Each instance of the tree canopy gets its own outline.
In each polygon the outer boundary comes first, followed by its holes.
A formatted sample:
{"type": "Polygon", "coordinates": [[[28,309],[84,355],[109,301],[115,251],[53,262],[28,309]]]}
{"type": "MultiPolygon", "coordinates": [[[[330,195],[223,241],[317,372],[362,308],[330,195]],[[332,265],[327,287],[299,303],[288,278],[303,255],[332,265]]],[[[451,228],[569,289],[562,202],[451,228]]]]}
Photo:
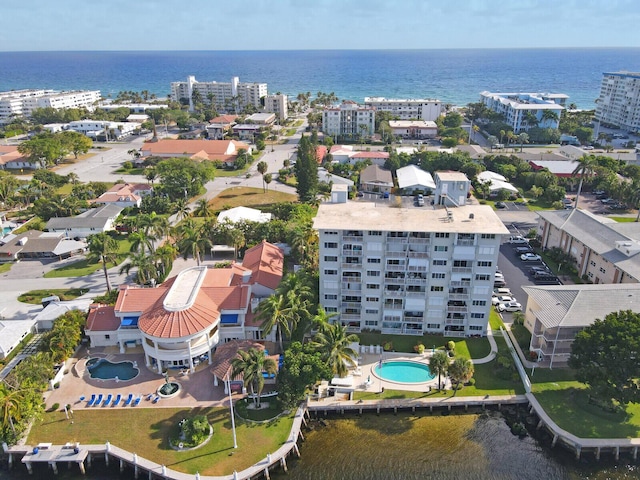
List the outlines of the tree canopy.
{"type": "Polygon", "coordinates": [[[577,334],[572,346],[571,354],[568,365],[576,370],[576,378],[590,387],[595,395],[604,401],[612,399],[623,405],[630,403],[640,403],[640,364],[638,357],[640,350],[640,315],[630,310],[609,313],[604,319],[596,319],[594,323],[577,334]]]}

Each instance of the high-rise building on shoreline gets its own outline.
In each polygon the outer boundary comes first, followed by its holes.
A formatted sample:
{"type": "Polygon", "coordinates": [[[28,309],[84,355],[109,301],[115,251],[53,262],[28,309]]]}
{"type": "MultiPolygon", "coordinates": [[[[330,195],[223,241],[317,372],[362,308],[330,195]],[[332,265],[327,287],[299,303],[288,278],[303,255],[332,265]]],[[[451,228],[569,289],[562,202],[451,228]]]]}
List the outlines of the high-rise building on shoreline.
{"type": "Polygon", "coordinates": [[[193,92],[197,91],[203,103],[208,104],[212,102],[216,108],[223,109],[229,111],[240,111],[246,106],[250,105],[258,109],[262,109],[261,98],[267,95],[267,83],[241,83],[238,77],[233,77],[230,82],[200,82],[196,80],[194,76],[188,76],[187,81],[171,82],[171,99],[175,101],[188,100],[191,111],[193,108],[193,92]]]}
{"type": "Polygon", "coordinates": [[[480,95],[480,101],[489,109],[502,115],[506,123],[510,125],[514,133],[525,132],[534,127],[558,129],[560,117],[567,99],[570,98],[565,94],[539,93],[495,93],[484,91],[480,95]]]}
{"type": "Polygon", "coordinates": [[[618,71],[620,72],[604,73],[599,97],[596,100],[596,110],[595,117],[599,122],[616,126],[632,132],[636,132],[640,131],[640,72],[618,71]]]}
{"type": "Polygon", "coordinates": [[[391,113],[400,120],[410,120],[414,119],[428,121],[434,121],[444,112],[445,108],[442,101],[435,99],[390,99],[382,97],[365,97],[364,102],[365,106],[375,108],[376,111],[386,111],[391,113]]]}
{"type": "Polygon", "coordinates": [[[89,110],[93,110],[95,104],[101,97],[100,91],[60,91],[40,89],[26,89],[12,91],[0,92],[0,124],[7,124],[12,118],[19,117],[29,117],[36,108],[51,108],[55,109],[70,108],[85,108],[89,110]]]}

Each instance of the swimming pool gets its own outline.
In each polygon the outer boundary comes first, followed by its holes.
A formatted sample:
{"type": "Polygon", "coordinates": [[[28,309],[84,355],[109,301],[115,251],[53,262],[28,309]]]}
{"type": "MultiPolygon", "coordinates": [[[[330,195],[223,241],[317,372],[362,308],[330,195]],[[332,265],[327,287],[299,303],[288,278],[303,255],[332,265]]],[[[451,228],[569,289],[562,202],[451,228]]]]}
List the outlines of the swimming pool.
{"type": "Polygon", "coordinates": [[[436,377],[430,373],[428,365],[411,361],[385,361],[382,365],[378,364],[374,369],[374,373],[381,378],[388,381],[400,383],[421,383],[431,381],[436,377]]]}
{"type": "Polygon", "coordinates": [[[131,380],[139,374],[139,369],[132,362],[128,361],[114,363],[102,358],[92,358],[87,361],[86,366],[91,378],[106,380],[110,380],[117,379],[121,381],[131,380]]]}

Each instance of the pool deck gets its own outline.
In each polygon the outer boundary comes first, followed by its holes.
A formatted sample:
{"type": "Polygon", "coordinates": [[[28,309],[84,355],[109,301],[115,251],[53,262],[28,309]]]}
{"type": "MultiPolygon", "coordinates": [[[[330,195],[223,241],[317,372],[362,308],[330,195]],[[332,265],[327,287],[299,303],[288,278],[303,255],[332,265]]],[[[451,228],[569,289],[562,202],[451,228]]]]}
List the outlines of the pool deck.
{"type": "MultiPolygon", "coordinates": [[[[130,394],[143,397],[138,407],[158,408],[169,407],[211,407],[228,405],[228,396],[224,394],[224,389],[221,383],[217,388],[213,384],[213,376],[206,361],[199,365],[194,373],[182,375],[180,370],[169,370],[169,379],[179,383],[183,389],[175,396],[170,398],[163,398],[154,404],[146,399],[149,394],[155,394],[157,389],[166,381],[163,376],[146,367],[141,347],[131,349],[125,354],[120,354],[118,349],[113,347],[96,348],[92,347],[88,356],[86,349],[80,349],[76,355],[67,361],[64,368],[68,371],[60,383],[60,388],[44,392],[47,409],[57,402],[61,407],[70,403],[72,410],[88,409],[135,408],[131,405],[123,406],[123,400],[130,394]],[[136,362],[139,370],[139,375],[129,381],[91,379],[85,368],[86,359],[100,357],[115,363],[125,361],[136,362]],[[119,393],[123,399],[117,407],[110,406],[106,407],[98,406],[88,407],[87,403],[92,394],[102,394],[104,399],[109,393],[115,398],[119,393]]],[[[233,399],[242,398],[237,393],[233,399]]]]}

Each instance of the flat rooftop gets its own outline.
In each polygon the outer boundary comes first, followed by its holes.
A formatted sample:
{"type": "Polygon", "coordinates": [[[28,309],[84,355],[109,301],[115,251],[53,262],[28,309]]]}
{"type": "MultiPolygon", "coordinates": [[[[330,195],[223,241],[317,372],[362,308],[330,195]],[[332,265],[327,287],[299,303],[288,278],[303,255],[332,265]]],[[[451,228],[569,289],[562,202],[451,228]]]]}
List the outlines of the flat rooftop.
{"type": "Polygon", "coordinates": [[[509,232],[491,207],[484,205],[471,205],[446,209],[440,206],[410,207],[399,207],[393,202],[365,202],[359,201],[342,203],[322,203],[314,220],[314,228],[320,230],[327,230],[331,229],[342,230],[352,229],[357,230],[369,230],[423,232],[480,233],[488,233],[506,236],[509,232]],[[451,220],[449,220],[447,211],[451,213],[451,220]]]}

